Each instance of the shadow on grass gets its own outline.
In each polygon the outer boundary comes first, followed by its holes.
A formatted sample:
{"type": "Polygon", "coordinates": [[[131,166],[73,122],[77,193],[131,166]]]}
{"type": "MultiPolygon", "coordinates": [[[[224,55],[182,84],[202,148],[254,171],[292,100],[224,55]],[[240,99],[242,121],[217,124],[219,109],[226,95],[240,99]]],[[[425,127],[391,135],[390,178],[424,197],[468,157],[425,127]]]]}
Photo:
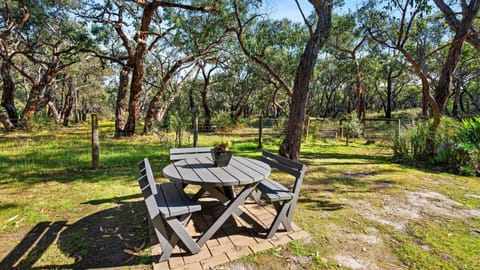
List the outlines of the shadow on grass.
{"type": "Polygon", "coordinates": [[[343,209],[345,204],[337,203],[333,203],[327,200],[309,198],[301,197],[298,200],[298,202],[303,204],[306,209],[319,211],[317,210],[330,211],[336,211],[342,209],[343,209]]]}
{"type": "MultiPolygon", "coordinates": [[[[65,221],[59,221],[51,222],[47,221],[38,223],[6,257],[0,263],[0,269],[80,269],[104,267],[125,267],[150,263],[150,256],[140,256],[139,252],[146,246],[148,235],[145,207],[143,201],[124,203],[117,207],[107,209],[88,216],[70,225],[65,221]],[[59,265],[35,265],[49,247],[57,241],[58,248],[66,257],[74,258],[75,262],[71,264],[59,265]]],[[[116,197],[110,200],[115,201],[116,197]]]]}

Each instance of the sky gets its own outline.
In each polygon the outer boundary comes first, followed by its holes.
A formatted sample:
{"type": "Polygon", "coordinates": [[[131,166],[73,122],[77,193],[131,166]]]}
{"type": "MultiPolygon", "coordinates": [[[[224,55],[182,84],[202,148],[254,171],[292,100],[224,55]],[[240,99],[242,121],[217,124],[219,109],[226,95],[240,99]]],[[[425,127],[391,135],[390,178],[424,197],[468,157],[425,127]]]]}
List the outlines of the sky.
{"type": "MultiPolygon", "coordinates": [[[[270,19],[277,19],[288,18],[293,21],[301,22],[303,20],[294,0],[265,0],[264,3],[263,9],[265,13],[270,13],[270,19]]],[[[345,0],[345,5],[340,9],[334,6],[335,12],[339,13],[348,11],[348,9],[355,10],[357,5],[362,2],[359,0],[345,0]]],[[[300,4],[305,14],[308,15],[312,10],[312,6],[308,0],[299,0],[300,4]]]]}

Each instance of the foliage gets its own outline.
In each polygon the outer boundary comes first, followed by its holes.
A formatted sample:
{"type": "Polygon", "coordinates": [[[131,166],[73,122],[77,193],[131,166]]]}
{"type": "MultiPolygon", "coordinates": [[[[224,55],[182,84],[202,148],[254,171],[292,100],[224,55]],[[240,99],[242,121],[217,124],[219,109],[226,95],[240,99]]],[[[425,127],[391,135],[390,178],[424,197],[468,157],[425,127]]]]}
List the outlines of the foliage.
{"type": "Polygon", "coordinates": [[[235,126],[234,125],[231,120],[231,116],[229,112],[223,111],[219,112],[217,112],[212,119],[212,122],[216,123],[217,127],[216,126],[216,130],[225,132],[233,130],[235,126]]]}
{"type": "Polygon", "coordinates": [[[363,129],[362,124],[359,120],[357,116],[356,112],[352,112],[352,113],[347,120],[343,122],[343,126],[344,134],[345,135],[347,139],[346,144],[348,145],[349,142],[349,138],[357,138],[361,136],[363,132],[363,129]]]}
{"type": "Polygon", "coordinates": [[[478,141],[479,122],[479,118],[465,119],[461,122],[447,117],[443,117],[441,123],[434,136],[431,132],[428,123],[418,122],[413,124],[409,131],[405,131],[395,134],[392,149],[394,152],[392,161],[409,164],[411,163],[424,165],[428,164],[438,166],[441,170],[463,175],[480,175],[480,149],[478,141]],[[427,152],[427,139],[432,136],[437,146],[433,155],[427,152]]]}
{"type": "Polygon", "coordinates": [[[393,139],[393,144],[392,148],[394,153],[393,154],[393,160],[394,162],[407,163],[411,160],[409,153],[408,136],[404,133],[406,132],[398,132],[398,131],[394,134],[393,139]]]}
{"type": "Polygon", "coordinates": [[[419,121],[414,123],[412,128],[408,131],[411,145],[411,150],[413,159],[417,161],[423,161],[428,160],[429,156],[427,152],[427,139],[431,136],[428,122],[419,121]]]}
{"type": "Polygon", "coordinates": [[[220,151],[224,151],[222,152],[229,151],[232,145],[232,144],[230,140],[224,140],[222,141],[215,141],[213,144],[215,150],[220,151]]]}

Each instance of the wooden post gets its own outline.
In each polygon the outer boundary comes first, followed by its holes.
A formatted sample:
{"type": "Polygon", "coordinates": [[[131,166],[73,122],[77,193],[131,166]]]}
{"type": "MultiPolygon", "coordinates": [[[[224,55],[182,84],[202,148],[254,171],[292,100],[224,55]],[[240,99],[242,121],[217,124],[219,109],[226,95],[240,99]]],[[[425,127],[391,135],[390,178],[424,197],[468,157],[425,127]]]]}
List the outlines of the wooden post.
{"type": "Polygon", "coordinates": [[[91,114],[92,123],[92,165],[94,170],[98,169],[99,165],[99,153],[100,147],[99,140],[98,121],[97,115],[96,114],[91,114]]]}
{"type": "Polygon", "coordinates": [[[307,118],[306,132],[305,139],[305,143],[309,142],[308,141],[309,133],[310,123],[310,119],[312,118],[308,117],[307,118]]]}
{"type": "Polygon", "coordinates": [[[262,149],[263,147],[262,142],[263,138],[262,140],[263,132],[263,124],[262,113],[259,118],[259,130],[258,145],[258,149],[262,149]]]}
{"type": "Polygon", "coordinates": [[[192,108],[193,114],[192,124],[193,126],[193,147],[197,147],[198,145],[198,110],[195,106],[192,108]]]}

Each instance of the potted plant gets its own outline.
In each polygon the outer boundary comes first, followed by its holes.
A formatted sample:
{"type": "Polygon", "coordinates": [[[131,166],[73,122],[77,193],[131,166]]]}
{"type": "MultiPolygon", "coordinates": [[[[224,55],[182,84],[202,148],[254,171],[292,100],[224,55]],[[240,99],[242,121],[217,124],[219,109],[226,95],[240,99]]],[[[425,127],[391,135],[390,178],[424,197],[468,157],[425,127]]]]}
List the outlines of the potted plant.
{"type": "Polygon", "coordinates": [[[214,161],[214,165],[217,167],[221,167],[228,166],[229,163],[232,156],[232,152],[230,151],[231,143],[230,141],[219,141],[214,143],[214,147],[211,151],[212,159],[214,161]]]}

